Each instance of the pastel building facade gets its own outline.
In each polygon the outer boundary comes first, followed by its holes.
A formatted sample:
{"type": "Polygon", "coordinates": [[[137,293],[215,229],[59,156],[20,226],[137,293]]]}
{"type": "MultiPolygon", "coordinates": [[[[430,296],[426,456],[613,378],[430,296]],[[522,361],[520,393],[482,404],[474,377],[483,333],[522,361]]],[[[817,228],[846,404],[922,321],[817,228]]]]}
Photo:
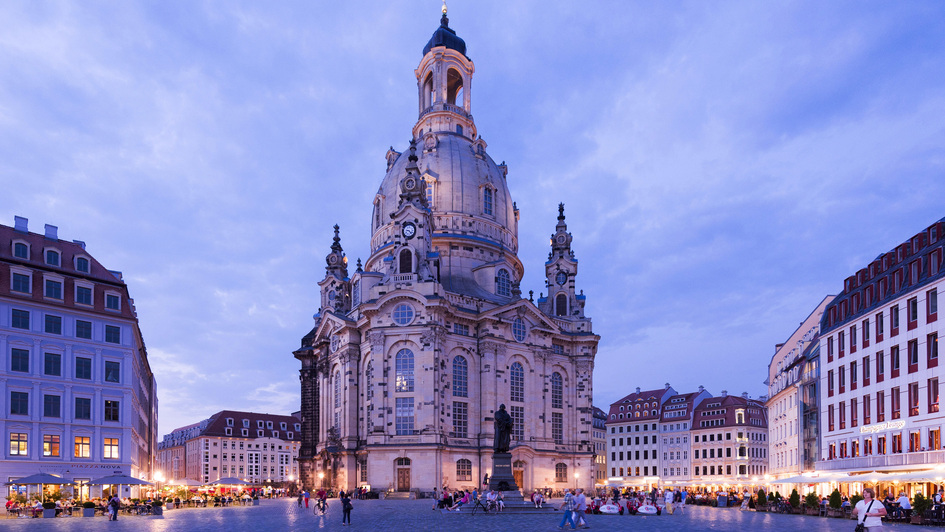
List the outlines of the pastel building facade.
{"type": "Polygon", "coordinates": [[[945,462],[941,433],[945,417],[941,411],[939,386],[944,371],[939,362],[939,338],[942,333],[942,321],[938,320],[938,297],[945,284],[942,268],[945,222],[943,218],[845,278],[842,292],[826,307],[821,323],[821,411],[822,427],[821,460],[815,468],[826,471],[857,472],[928,469],[945,462]]]}
{"type": "Polygon", "coordinates": [[[611,404],[606,422],[608,445],[608,467],[611,481],[631,485],[650,485],[659,479],[660,427],[661,412],[666,401],[676,395],[676,391],[667,383],[664,388],[643,391],[638,387],[636,391],[611,404]]]}
{"type": "Polygon", "coordinates": [[[763,401],[749,398],[747,393],[740,396],[732,396],[723,391],[720,397],[714,397],[703,400],[694,410],[691,437],[692,481],[712,485],[747,485],[755,483],[768,472],[768,427],[767,412],[763,401]]]}
{"type": "Polygon", "coordinates": [[[692,480],[690,432],[692,428],[694,410],[705,400],[712,397],[701,385],[698,391],[684,394],[679,394],[672,396],[664,403],[660,416],[659,431],[660,445],[659,456],[660,460],[658,469],[662,480],[673,482],[687,482],[692,480]]]}
{"type": "Polygon", "coordinates": [[[157,389],[132,299],[120,272],[108,270],[86,250],[85,242],[60,240],[57,227],[47,224],[43,234],[29,232],[27,219],[16,216],[14,227],[0,225],[0,430],[4,443],[0,471],[2,482],[44,471],[81,482],[117,472],[151,480],[156,449],[158,404],[157,389]]]}

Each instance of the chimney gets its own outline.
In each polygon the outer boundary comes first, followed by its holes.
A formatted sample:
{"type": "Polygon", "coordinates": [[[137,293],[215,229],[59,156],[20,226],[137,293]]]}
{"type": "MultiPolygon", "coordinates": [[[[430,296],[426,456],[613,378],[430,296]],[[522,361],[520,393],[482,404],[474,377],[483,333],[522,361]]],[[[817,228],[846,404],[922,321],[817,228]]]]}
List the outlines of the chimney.
{"type": "Polygon", "coordinates": [[[721,397],[727,397],[727,390],[722,390],[721,393],[721,397]]]}
{"type": "Polygon", "coordinates": [[[637,387],[636,389],[636,393],[639,394],[641,391],[640,387],[637,387]]]}
{"type": "Polygon", "coordinates": [[[23,217],[19,216],[14,217],[15,226],[15,230],[22,232],[28,232],[28,218],[23,217]]]}
{"type": "Polygon", "coordinates": [[[670,383],[665,383],[665,390],[669,390],[671,386],[670,387],[670,383]]]}
{"type": "Polygon", "coordinates": [[[742,398],[747,400],[748,398],[749,400],[749,394],[747,392],[743,392],[741,395],[742,398]]]}
{"type": "Polygon", "coordinates": [[[700,393],[705,391],[704,385],[703,387],[701,384],[698,388],[698,389],[700,393]]]}
{"type": "Polygon", "coordinates": [[[784,343],[777,343],[775,347],[775,352],[776,352],[784,346],[784,343]]]}
{"type": "Polygon", "coordinates": [[[58,227],[50,224],[45,224],[45,238],[53,240],[58,240],[58,227]]]}
{"type": "Polygon", "coordinates": [[[73,244],[74,243],[81,247],[81,249],[85,250],[86,248],[86,243],[83,241],[77,240],[73,240],[73,244]]]}

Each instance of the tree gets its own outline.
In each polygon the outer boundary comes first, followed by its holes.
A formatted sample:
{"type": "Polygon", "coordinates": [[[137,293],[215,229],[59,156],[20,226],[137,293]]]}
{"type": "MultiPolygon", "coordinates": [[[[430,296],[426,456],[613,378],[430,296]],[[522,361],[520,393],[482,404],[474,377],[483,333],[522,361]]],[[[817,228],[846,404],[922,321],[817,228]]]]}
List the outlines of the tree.
{"type": "Polygon", "coordinates": [[[790,496],[789,501],[792,508],[799,508],[800,504],[800,496],[796,489],[793,489],[790,496]]]}
{"type": "Polygon", "coordinates": [[[819,499],[816,493],[812,492],[807,494],[805,498],[805,502],[808,508],[816,508],[819,504],[819,499]]]}
{"type": "Polygon", "coordinates": [[[829,507],[833,509],[840,509],[842,505],[842,497],[838,489],[835,489],[831,494],[829,498],[829,507]]]}
{"type": "Polygon", "coordinates": [[[766,503],[766,495],[763,489],[759,489],[757,493],[757,503],[755,504],[761,505],[765,505],[766,503]]]}

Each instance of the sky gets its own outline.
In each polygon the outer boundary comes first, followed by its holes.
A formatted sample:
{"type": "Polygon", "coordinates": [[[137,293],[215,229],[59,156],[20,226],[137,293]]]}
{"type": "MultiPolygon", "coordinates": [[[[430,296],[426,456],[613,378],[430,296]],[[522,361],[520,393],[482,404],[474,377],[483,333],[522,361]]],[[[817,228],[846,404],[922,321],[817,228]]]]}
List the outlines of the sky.
{"type": "MultiPolygon", "coordinates": [[[[527,267],[521,290],[543,291],[543,268],[560,201],[564,200],[588,315],[601,339],[595,363],[594,403],[603,408],[635,389],[671,385],[677,390],[764,394],[767,366],[774,352],[827,294],[837,294],[846,277],[945,215],[945,4],[938,2],[786,2],[450,0],[450,24],[465,41],[476,68],[471,90],[473,116],[494,160],[509,164],[508,187],[521,212],[519,256],[527,267]]],[[[134,301],[158,386],[160,435],[225,409],[286,414],[299,409],[298,361],[291,354],[312,327],[334,223],[341,226],[342,244],[351,264],[369,254],[371,202],[385,173],[387,149],[405,150],[418,113],[415,70],[423,47],[439,23],[439,0],[331,2],[294,1],[0,2],[0,223],[11,226],[15,215],[27,217],[34,233],[56,224],[61,238],[84,240],[90,253],[108,268],[122,271],[134,301]]]]}

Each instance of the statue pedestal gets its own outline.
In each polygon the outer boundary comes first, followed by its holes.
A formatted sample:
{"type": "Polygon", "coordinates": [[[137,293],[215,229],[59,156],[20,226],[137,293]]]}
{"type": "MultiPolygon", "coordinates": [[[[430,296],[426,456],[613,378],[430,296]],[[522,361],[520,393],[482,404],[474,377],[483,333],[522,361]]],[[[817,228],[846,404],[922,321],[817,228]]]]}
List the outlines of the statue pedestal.
{"type": "Polygon", "coordinates": [[[509,453],[499,453],[497,452],[493,454],[493,466],[492,473],[489,480],[489,488],[494,490],[503,492],[503,498],[507,506],[514,506],[523,505],[525,501],[521,493],[520,489],[517,485],[512,472],[512,455],[509,453]]]}

